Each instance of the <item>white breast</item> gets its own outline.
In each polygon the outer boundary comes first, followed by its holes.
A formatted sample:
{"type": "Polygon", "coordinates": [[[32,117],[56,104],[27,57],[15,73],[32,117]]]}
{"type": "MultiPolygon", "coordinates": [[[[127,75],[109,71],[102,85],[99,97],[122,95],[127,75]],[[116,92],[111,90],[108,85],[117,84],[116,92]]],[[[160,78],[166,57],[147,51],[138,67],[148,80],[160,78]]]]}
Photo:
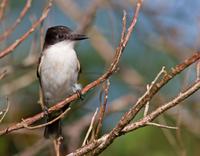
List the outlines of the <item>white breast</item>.
{"type": "Polygon", "coordinates": [[[45,97],[46,100],[51,104],[59,101],[63,98],[73,93],[73,87],[76,82],[77,82],[78,72],[78,65],[79,63],[75,52],[73,46],[74,43],[69,41],[64,41],[56,44],[47,48],[44,52],[42,57],[41,64],[40,72],[41,76],[41,81],[43,90],[45,97]]]}

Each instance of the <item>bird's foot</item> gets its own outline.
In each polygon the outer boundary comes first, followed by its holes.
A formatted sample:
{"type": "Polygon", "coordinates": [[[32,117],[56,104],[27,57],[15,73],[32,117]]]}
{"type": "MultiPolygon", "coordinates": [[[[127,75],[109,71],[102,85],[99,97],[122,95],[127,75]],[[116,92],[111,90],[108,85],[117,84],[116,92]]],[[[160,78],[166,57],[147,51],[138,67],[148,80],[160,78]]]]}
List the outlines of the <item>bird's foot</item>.
{"type": "Polygon", "coordinates": [[[49,107],[45,106],[43,108],[44,115],[47,120],[49,115],[48,109],[48,108],[49,107]]]}
{"type": "Polygon", "coordinates": [[[73,92],[77,94],[80,99],[83,100],[83,96],[81,92],[82,87],[81,84],[75,83],[73,87],[73,92]]]}

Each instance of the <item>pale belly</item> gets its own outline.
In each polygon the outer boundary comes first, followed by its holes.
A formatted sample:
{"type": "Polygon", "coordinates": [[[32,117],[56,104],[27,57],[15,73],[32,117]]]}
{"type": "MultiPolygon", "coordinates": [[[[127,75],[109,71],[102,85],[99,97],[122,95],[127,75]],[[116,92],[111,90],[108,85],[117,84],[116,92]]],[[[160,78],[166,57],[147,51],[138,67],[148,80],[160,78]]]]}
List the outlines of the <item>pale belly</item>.
{"type": "Polygon", "coordinates": [[[42,60],[41,69],[41,79],[43,91],[46,103],[51,104],[49,105],[54,104],[65,98],[70,95],[73,94],[73,88],[74,86],[77,82],[78,73],[77,68],[78,70],[78,64],[76,55],[70,55],[70,59],[66,52],[65,54],[59,57],[55,57],[52,55],[46,56],[46,58],[42,60]]]}

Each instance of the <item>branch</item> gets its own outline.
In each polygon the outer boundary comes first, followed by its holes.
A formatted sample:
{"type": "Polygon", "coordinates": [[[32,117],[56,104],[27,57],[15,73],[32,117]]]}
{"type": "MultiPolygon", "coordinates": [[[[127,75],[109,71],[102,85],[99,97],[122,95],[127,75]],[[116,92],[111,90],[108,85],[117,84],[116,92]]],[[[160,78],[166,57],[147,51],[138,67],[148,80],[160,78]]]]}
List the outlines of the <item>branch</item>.
{"type": "Polygon", "coordinates": [[[177,130],[178,128],[179,127],[169,126],[165,125],[151,122],[145,124],[147,125],[154,126],[162,128],[171,129],[177,130]]]}
{"type": "MultiPolygon", "coordinates": [[[[91,44],[96,50],[106,63],[109,65],[112,60],[113,54],[115,51],[113,47],[105,37],[102,33],[103,32],[99,31],[97,26],[90,26],[89,24],[90,28],[89,29],[86,27],[88,31],[88,32],[93,39],[92,41],[91,39],[91,44]]],[[[80,27],[81,30],[85,31],[86,29],[82,29],[81,25],[83,24],[83,28],[84,27],[84,23],[82,23],[82,22],[85,17],[88,19],[92,20],[92,18],[90,18],[95,16],[87,16],[88,14],[83,11],[81,11],[82,9],[74,2],[76,1],[70,0],[66,1],[62,0],[57,0],[56,2],[62,11],[69,17],[77,23],[79,23],[80,27]]],[[[126,67],[122,66],[120,66],[120,76],[124,82],[125,82],[129,85],[132,85],[137,87],[143,83],[143,79],[141,75],[136,71],[134,69],[127,66],[126,67]],[[134,79],[131,78],[134,77],[134,79]]],[[[91,7],[85,12],[91,12],[88,10],[92,10],[91,7]]],[[[112,1],[109,1],[109,3],[106,3],[104,4],[109,6],[110,2],[112,1]]],[[[96,0],[92,2],[94,3],[99,0],[96,0]]],[[[102,2],[103,4],[104,0],[102,0],[101,4],[102,2]]]]}
{"type": "MultiPolygon", "coordinates": [[[[116,133],[116,137],[114,137],[112,141],[118,137],[126,133],[130,132],[139,128],[147,126],[149,122],[153,121],[154,119],[164,112],[180,103],[199,89],[200,89],[200,81],[199,81],[197,82],[196,82],[190,87],[176,97],[171,101],[158,108],[154,111],[142,119],[137,122],[130,124],[126,126],[117,134],[116,133]]],[[[72,156],[77,155],[75,156],[83,155],[91,151],[93,151],[92,155],[98,154],[95,152],[99,151],[101,152],[104,148],[106,144],[108,146],[107,142],[112,134],[112,132],[117,128],[114,128],[110,133],[106,134],[99,139],[92,142],[87,145],[76,150],[75,152],[68,154],[68,156],[72,156]]],[[[128,111],[122,118],[120,121],[129,113],[128,111]]],[[[145,106],[145,103],[144,104],[145,106]]]]}
{"type": "Polygon", "coordinates": [[[197,77],[196,79],[198,80],[196,81],[200,80],[200,59],[197,63],[196,69],[197,77]]]}
{"type": "Polygon", "coordinates": [[[93,128],[94,128],[94,124],[95,120],[98,110],[98,108],[96,108],[96,110],[92,118],[89,128],[87,132],[84,140],[82,144],[82,146],[86,145],[87,142],[90,134],[93,128]]]}
{"type": "Polygon", "coordinates": [[[2,111],[0,112],[0,115],[2,115],[2,117],[0,118],[0,124],[5,117],[10,107],[10,104],[7,98],[7,106],[5,111],[2,111]],[[3,115],[2,114],[3,114],[3,115]]]}
{"type": "Polygon", "coordinates": [[[60,137],[56,138],[53,140],[55,152],[56,154],[56,156],[61,156],[61,146],[63,139],[63,137],[60,137]]]}
{"type": "Polygon", "coordinates": [[[35,30],[40,24],[42,22],[45,20],[52,6],[52,1],[54,0],[49,0],[49,1],[46,7],[45,7],[41,16],[36,22],[34,22],[30,29],[23,35],[13,43],[5,49],[0,52],[0,58],[2,58],[9,54],[10,53],[20,44],[33,32],[35,31],[35,30]]]}
{"type": "MultiPolygon", "coordinates": [[[[135,18],[137,18],[140,7],[140,4],[136,10],[136,13],[134,17],[126,35],[123,36],[125,36],[124,39],[121,39],[121,43],[120,41],[118,48],[116,50],[115,55],[111,64],[107,71],[100,77],[96,80],[92,82],[82,89],[81,92],[82,95],[86,94],[88,91],[92,89],[96,86],[102,83],[108,79],[117,69],[119,62],[121,56],[130,36],[135,24],[136,20],[135,18]]],[[[23,122],[18,123],[6,128],[6,129],[0,131],[0,135],[6,134],[14,130],[24,128],[24,124],[28,125],[32,124],[37,121],[44,117],[44,112],[42,112],[33,116],[23,120],[23,122]]],[[[59,110],[70,103],[78,98],[78,96],[79,95],[75,94],[71,96],[49,108],[48,111],[50,113],[54,111],[59,110]]]]}
{"type": "Polygon", "coordinates": [[[181,102],[187,98],[199,89],[200,89],[200,81],[195,82],[191,87],[190,87],[183,92],[181,93],[171,101],[158,108],[148,115],[139,121],[132,124],[130,124],[127,126],[122,130],[122,134],[125,133],[126,133],[144,126],[148,125],[149,124],[147,123],[152,121],[161,114],[171,108],[174,107],[181,102]]]}
{"type": "Polygon", "coordinates": [[[104,99],[103,103],[102,105],[101,100],[102,96],[101,96],[100,97],[100,110],[97,123],[97,127],[95,133],[95,138],[98,138],[98,136],[102,127],[104,115],[106,110],[107,101],[108,99],[108,95],[110,84],[110,82],[108,78],[107,83],[106,81],[103,85],[103,89],[101,93],[102,93],[101,95],[102,95],[103,93],[104,91],[104,99]]]}
{"type": "Polygon", "coordinates": [[[32,0],[27,0],[25,5],[19,16],[14,23],[14,24],[10,26],[10,27],[6,29],[2,35],[0,35],[0,41],[1,41],[8,37],[14,30],[24,17],[31,6],[32,0]]]}
{"type": "Polygon", "coordinates": [[[6,76],[7,72],[7,70],[3,70],[0,74],[0,81],[2,79],[6,76]]]}
{"type": "MultiPolygon", "coordinates": [[[[165,69],[165,66],[163,66],[161,70],[157,75],[153,81],[152,81],[150,85],[147,84],[147,89],[146,93],[148,93],[150,90],[158,80],[161,76],[162,74],[166,74],[167,73],[165,69]]],[[[145,106],[144,112],[144,116],[146,116],[148,114],[149,106],[149,102],[148,100],[145,106]]]]}
{"type": "Polygon", "coordinates": [[[158,82],[153,85],[141,98],[139,98],[135,105],[126,113],[122,116],[120,120],[114,129],[113,129],[104,143],[98,150],[94,151],[94,155],[101,152],[102,151],[111,144],[114,139],[118,136],[120,132],[124,127],[130,123],[130,122],[145,105],[148,101],[150,101],[157,92],[174,77],[182,71],[187,67],[195,60],[196,61],[200,59],[200,52],[196,52],[191,58],[185,60],[182,64],[178,65],[174,68],[172,68],[170,73],[165,73],[164,77],[158,82]]]}
{"type": "Polygon", "coordinates": [[[8,2],[8,0],[2,0],[2,1],[0,5],[0,22],[1,22],[4,16],[5,10],[5,8],[8,2]]]}
{"type": "Polygon", "coordinates": [[[55,118],[48,122],[40,125],[34,126],[28,126],[24,121],[24,119],[21,120],[24,122],[24,127],[28,129],[32,129],[30,130],[35,129],[36,129],[44,127],[53,123],[64,117],[71,109],[70,106],[69,108],[65,110],[65,111],[55,118]]]}

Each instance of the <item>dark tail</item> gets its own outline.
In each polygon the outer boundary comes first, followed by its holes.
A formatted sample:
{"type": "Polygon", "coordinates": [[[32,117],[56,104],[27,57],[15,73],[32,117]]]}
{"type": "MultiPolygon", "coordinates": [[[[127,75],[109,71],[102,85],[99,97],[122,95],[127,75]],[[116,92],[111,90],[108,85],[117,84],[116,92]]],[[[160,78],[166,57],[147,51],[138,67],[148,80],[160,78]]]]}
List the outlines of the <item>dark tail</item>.
{"type": "MultiPolygon", "coordinates": [[[[47,138],[57,138],[61,136],[62,136],[62,130],[61,121],[60,119],[56,121],[49,125],[45,127],[44,133],[44,137],[47,138]]],[[[56,119],[55,115],[54,117],[49,116],[47,120],[47,122],[48,122],[54,119],[55,117],[56,119]]]]}

